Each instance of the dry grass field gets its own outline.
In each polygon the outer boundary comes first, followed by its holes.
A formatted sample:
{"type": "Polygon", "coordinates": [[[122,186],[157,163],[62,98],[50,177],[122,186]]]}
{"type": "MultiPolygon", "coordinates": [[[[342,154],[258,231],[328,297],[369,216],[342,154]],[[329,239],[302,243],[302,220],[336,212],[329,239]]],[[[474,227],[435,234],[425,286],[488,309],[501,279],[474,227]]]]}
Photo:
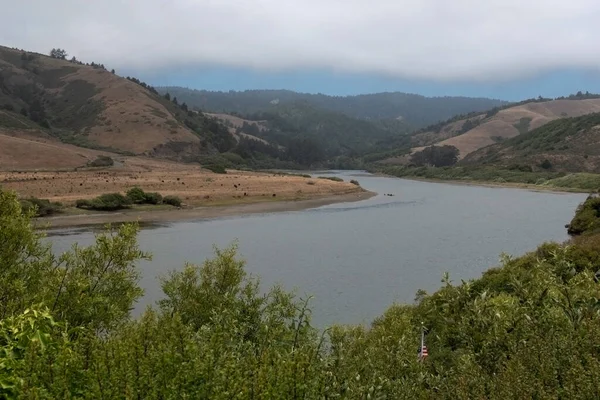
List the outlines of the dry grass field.
{"type": "Polygon", "coordinates": [[[0,172],[0,184],[5,189],[15,190],[23,197],[36,197],[64,203],[68,205],[72,204],[78,199],[92,198],[104,193],[118,192],[125,193],[129,188],[137,186],[146,191],[178,196],[188,205],[220,205],[281,200],[298,200],[359,192],[363,190],[349,182],[337,182],[321,179],[311,179],[298,176],[240,171],[230,171],[226,174],[215,174],[196,165],[183,164],[141,157],[119,157],[114,167],[104,169],[90,168],[73,171],[48,171],[0,172]]]}

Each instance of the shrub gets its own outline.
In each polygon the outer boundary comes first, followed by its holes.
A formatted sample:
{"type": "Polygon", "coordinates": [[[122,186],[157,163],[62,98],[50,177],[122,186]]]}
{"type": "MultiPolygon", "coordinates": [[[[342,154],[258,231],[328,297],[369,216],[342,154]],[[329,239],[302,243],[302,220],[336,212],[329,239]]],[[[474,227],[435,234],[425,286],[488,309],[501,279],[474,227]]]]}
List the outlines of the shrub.
{"type": "Polygon", "coordinates": [[[127,198],[119,193],[108,193],[91,200],[76,200],[76,208],[95,210],[100,211],[112,211],[129,208],[132,202],[127,198]]]}
{"type": "Polygon", "coordinates": [[[545,159],[540,165],[540,167],[547,170],[552,168],[553,167],[551,162],[547,159],[545,159]]]}
{"type": "Polygon", "coordinates": [[[141,188],[137,187],[132,187],[134,188],[129,189],[126,196],[134,204],[149,204],[156,205],[162,203],[163,199],[162,195],[156,192],[144,192],[141,188]]]}
{"type": "Polygon", "coordinates": [[[227,172],[224,166],[222,165],[205,165],[204,168],[209,170],[213,172],[214,173],[222,174],[226,174],[227,172]]]}
{"type": "Polygon", "coordinates": [[[590,233],[597,232],[600,228],[600,197],[589,196],[584,203],[580,204],[576,211],[575,215],[568,227],[568,231],[569,235],[577,236],[586,233],[590,233]]]}
{"type": "Polygon", "coordinates": [[[318,177],[318,179],[322,179],[329,180],[337,182],[343,182],[343,179],[338,177],[330,177],[320,176],[322,177],[318,177]]]}
{"type": "Polygon", "coordinates": [[[352,180],[349,182],[357,186],[360,186],[360,183],[356,180],[352,180]]]}
{"type": "Polygon", "coordinates": [[[113,166],[114,164],[114,160],[110,157],[101,155],[97,157],[97,159],[87,164],[91,167],[106,167],[113,166]]]}
{"type": "Polygon", "coordinates": [[[55,202],[51,202],[46,199],[40,199],[33,197],[28,198],[20,200],[21,205],[23,212],[28,212],[33,209],[35,209],[35,217],[42,217],[52,215],[61,212],[62,208],[62,204],[55,202]]]}
{"type": "Polygon", "coordinates": [[[162,203],[163,199],[162,195],[156,192],[145,193],[145,199],[144,203],[148,204],[157,205],[162,203]]]}
{"type": "Polygon", "coordinates": [[[169,196],[165,196],[163,199],[163,203],[166,204],[168,204],[176,207],[180,207],[182,203],[181,199],[179,197],[170,195],[169,196]]]}
{"type": "Polygon", "coordinates": [[[134,187],[128,190],[126,195],[129,200],[134,204],[141,204],[145,203],[146,198],[146,194],[141,188],[137,187],[134,187]]]}

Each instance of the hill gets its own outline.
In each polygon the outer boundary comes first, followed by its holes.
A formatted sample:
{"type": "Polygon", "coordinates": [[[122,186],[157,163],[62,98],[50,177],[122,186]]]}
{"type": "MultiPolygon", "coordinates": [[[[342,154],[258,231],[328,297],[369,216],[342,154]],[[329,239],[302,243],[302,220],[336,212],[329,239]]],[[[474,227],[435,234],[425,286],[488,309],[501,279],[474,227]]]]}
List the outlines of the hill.
{"type": "Polygon", "coordinates": [[[307,102],[298,102],[278,105],[266,112],[254,114],[252,118],[263,122],[267,129],[258,131],[254,130],[249,132],[266,139],[280,143],[287,147],[291,146],[293,141],[302,140],[309,140],[318,145],[325,158],[329,159],[336,156],[345,155],[353,156],[371,150],[379,141],[405,133],[406,128],[396,131],[370,121],[355,119],[344,114],[330,111],[316,107],[307,102]]]}
{"type": "Polygon", "coordinates": [[[177,87],[158,87],[157,90],[162,93],[168,93],[191,106],[214,112],[236,113],[246,115],[271,111],[278,106],[298,102],[305,102],[316,108],[341,113],[353,118],[368,120],[400,120],[414,129],[450,118],[455,115],[478,111],[484,111],[508,103],[503,101],[484,98],[454,97],[426,97],[414,94],[401,93],[397,92],[358,95],[354,96],[330,96],[322,94],[313,94],[301,93],[285,90],[258,90],[219,92],[215,92],[177,87]]]}
{"type": "MultiPolygon", "coordinates": [[[[60,55],[53,57],[0,46],[0,128],[11,131],[14,136],[42,136],[51,141],[73,144],[78,146],[124,154],[152,156],[187,161],[194,161],[201,155],[227,150],[236,144],[226,127],[214,119],[189,110],[159,95],[155,89],[133,78],[126,79],[106,70],[102,64],[84,64],[74,58],[68,61],[60,55]]],[[[35,152],[42,147],[35,146],[30,149],[35,152]]]]}
{"type": "Polygon", "coordinates": [[[566,172],[591,172],[600,173],[600,113],[594,113],[578,117],[563,118],[550,122],[540,127],[499,143],[481,149],[467,155],[461,164],[470,165],[494,165],[504,167],[520,166],[521,168],[528,167],[534,170],[548,170],[566,172]]]}
{"type": "MultiPolygon", "coordinates": [[[[423,150],[424,147],[433,145],[440,146],[446,145],[456,147],[459,152],[458,158],[460,159],[477,150],[523,134],[558,119],[586,115],[600,111],[600,98],[595,95],[577,93],[568,98],[550,99],[532,99],[515,104],[492,109],[481,113],[476,112],[465,115],[458,115],[444,122],[431,125],[412,133],[410,137],[410,151],[404,151],[411,154],[423,150]]],[[[381,159],[385,164],[405,164],[409,162],[409,156],[381,159]]]]}

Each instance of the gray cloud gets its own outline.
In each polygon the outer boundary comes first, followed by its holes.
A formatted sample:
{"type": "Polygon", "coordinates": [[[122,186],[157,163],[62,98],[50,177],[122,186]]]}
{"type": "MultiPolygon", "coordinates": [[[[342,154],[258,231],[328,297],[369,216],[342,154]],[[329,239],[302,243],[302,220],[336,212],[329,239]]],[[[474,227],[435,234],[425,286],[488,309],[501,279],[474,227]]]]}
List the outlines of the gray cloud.
{"type": "Polygon", "coordinates": [[[59,45],[83,60],[101,62],[112,67],[145,70],[204,64],[223,65],[272,70],[319,68],[356,72],[370,72],[406,77],[446,80],[496,80],[531,74],[543,70],[574,67],[597,69],[600,64],[600,0],[261,0],[110,0],[94,1],[72,0],[0,0],[1,9],[10,11],[0,25],[0,40],[2,44],[43,52],[59,45]]]}

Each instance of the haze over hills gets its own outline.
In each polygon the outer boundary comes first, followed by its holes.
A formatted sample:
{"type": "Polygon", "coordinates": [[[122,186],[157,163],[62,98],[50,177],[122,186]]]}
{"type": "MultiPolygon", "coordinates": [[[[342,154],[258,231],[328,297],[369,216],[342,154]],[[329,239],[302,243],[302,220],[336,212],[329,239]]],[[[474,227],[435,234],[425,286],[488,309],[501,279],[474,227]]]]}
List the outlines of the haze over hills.
{"type": "Polygon", "coordinates": [[[457,97],[425,97],[420,95],[396,92],[358,95],[354,96],[330,96],[322,94],[299,93],[287,90],[252,90],[242,91],[216,92],[178,87],[157,87],[158,91],[162,93],[168,92],[173,96],[193,107],[209,111],[229,113],[233,112],[246,115],[275,110],[278,105],[284,105],[290,103],[305,102],[316,108],[341,113],[353,118],[371,120],[379,120],[394,119],[401,120],[414,129],[447,119],[455,115],[479,111],[485,111],[494,107],[509,104],[505,101],[483,98],[457,97]]]}

